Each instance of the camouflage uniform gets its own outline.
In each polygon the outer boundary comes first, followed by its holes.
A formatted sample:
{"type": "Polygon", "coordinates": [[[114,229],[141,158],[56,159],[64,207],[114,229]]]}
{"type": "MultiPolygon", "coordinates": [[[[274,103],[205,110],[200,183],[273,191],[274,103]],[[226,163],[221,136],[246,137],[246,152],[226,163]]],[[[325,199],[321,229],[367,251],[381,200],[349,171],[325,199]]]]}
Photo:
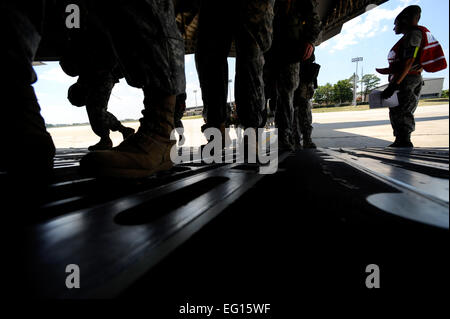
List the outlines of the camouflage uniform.
{"type": "Polygon", "coordinates": [[[6,124],[1,126],[2,148],[5,152],[1,159],[1,167],[7,171],[30,176],[43,174],[44,179],[52,167],[55,149],[51,138],[46,130],[45,123],[40,113],[40,108],[31,84],[38,80],[32,67],[32,63],[41,39],[40,30],[43,21],[44,1],[35,1],[31,2],[17,0],[19,1],[1,1],[0,6],[0,35],[6,45],[0,52],[0,61],[6,61],[2,67],[2,77],[7,80],[2,84],[3,93],[2,98],[6,103],[2,111],[3,117],[7,119],[6,124]],[[29,160],[31,155],[33,160],[29,160]]]}
{"type": "Polygon", "coordinates": [[[67,30],[67,38],[64,52],[60,62],[62,68],[69,76],[79,76],[77,82],[69,88],[68,97],[69,101],[74,105],[79,106],[85,106],[92,129],[96,135],[102,138],[108,139],[110,131],[125,131],[125,127],[117,119],[114,115],[107,111],[108,104],[113,87],[119,80],[122,76],[119,69],[117,59],[114,53],[113,48],[104,29],[94,15],[89,14],[84,1],[79,0],[74,3],[80,6],[81,14],[81,27],[67,30]]]}
{"type": "Polygon", "coordinates": [[[309,59],[301,63],[300,70],[300,84],[294,95],[294,120],[293,139],[294,145],[300,145],[302,138],[307,139],[311,138],[313,128],[312,123],[312,104],[311,100],[317,87],[317,75],[312,75],[310,69],[315,59],[314,55],[309,59]]]}
{"type": "MultiPolygon", "coordinates": [[[[299,85],[299,72],[301,72],[301,67],[299,61],[301,60],[305,43],[314,43],[317,39],[321,30],[321,24],[317,9],[317,0],[295,1],[290,1],[278,0],[276,6],[275,11],[276,13],[274,25],[274,41],[272,49],[266,55],[266,59],[267,63],[265,68],[266,92],[271,100],[271,108],[275,110],[275,121],[279,131],[279,139],[280,147],[292,148],[291,141],[295,116],[294,111],[294,93],[299,85]],[[296,37],[296,31],[301,35],[296,37]]],[[[305,85],[301,84],[300,91],[305,91],[305,85]]]]}
{"type": "Polygon", "coordinates": [[[400,85],[398,94],[399,106],[390,109],[389,113],[391,122],[394,132],[394,136],[409,136],[415,129],[415,124],[414,113],[418,104],[423,84],[423,80],[421,74],[415,75],[407,75],[400,85]]]}
{"type": "Polygon", "coordinates": [[[141,120],[141,130],[158,133],[165,135],[173,124],[158,120],[160,113],[158,109],[150,105],[152,97],[171,95],[177,95],[185,92],[184,55],[184,43],[176,23],[174,9],[172,0],[118,1],[99,0],[94,2],[86,2],[91,14],[95,14],[100,20],[109,37],[110,37],[122,71],[128,84],[138,88],[143,88],[145,98],[144,103],[145,108],[142,112],[144,116],[141,120]]]}
{"type": "Polygon", "coordinates": [[[227,116],[228,66],[227,59],[234,38],[236,49],[236,69],[235,92],[238,116],[241,124],[245,127],[263,127],[263,117],[262,112],[265,104],[263,74],[264,58],[263,53],[269,49],[272,42],[273,24],[273,7],[275,0],[216,0],[214,1],[203,1],[200,9],[198,41],[196,55],[196,62],[204,104],[207,110],[207,125],[217,127],[226,122],[227,116]]]}
{"type": "Polygon", "coordinates": [[[186,93],[182,93],[177,96],[176,101],[175,111],[174,118],[175,127],[178,128],[184,128],[183,124],[181,120],[183,116],[186,109],[186,100],[187,96],[186,93]]]}
{"type": "MultiPolygon", "coordinates": [[[[408,74],[400,84],[398,94],[399,106],[390,109],[390,119],[393,129],[395,137],[409,137],[411,133],[415,130],[415,126],[414,113],[418,104],[423,83],[422,75],[418,74],[408,74]]],[[[421,45],[422,37],[421,31],[417,30],[413,30],[404,35],[405,40],[401,49],[400,50],[400,60],[406,60],[413,57],[415,53],[415,49],[421,45]]],[[[413,72],[421,69],[420,60],[417,57],[411,69],[413,72]]]]}
{"type": "Polygon", "coordinates": [[[81,168],[88,174],[104,177],[129,178],[141,178],[172,167],[173,163],[170,158],[171,150],[175,143],[170,139],[172,131],[175,127],[174,116],[177,95],[185,92],[184,50],[184,42],[176,22],[173,0],[145,0],[113,1],[100,0],[87,2],[89,13],[98,16],[110,39],[114,50],[117,56],[121,70],[129,85],[143,89],[144,97],[144,108],[139,129],[135,134],[110,151],[98,152],[92,152],[84,157],[80,163],[81,168]]]}
{"type": "Polygon", "coordinates": [[[86,109],[89,119],[91,127],[95,134],[101,137],[108,137],[111,131],[119,131],[124,127],[119,120],[114,115],[107,111],[108,102],[113,88],[118,81],[116,77],[110,72],[106,71],[95,75],[85,76],[81,75],[76,84],[69,89],[69,99],[72,104],[79,106],[86,105],[86,109]],[[81,105],[76,103],[74,95],[84,95],[85,102],[84,100],[81,105]],[[79,93],[74,93],[74,88],[78,88],[79,93]]]}
{"type": "Polygon", "coordinates": [[[279,140],[281,147],[284,142],[288,143],[292,134],[292,127],[294,112],[294,94],[299,84],[300,63],[288,64],[282,64],[275,62],[273,56],[271,59],[266,55],[268,63],[266,65],[264,71],[267,98],[270,99],[271,109],[275,110],[275,122],[279,132],[279,140]]]}

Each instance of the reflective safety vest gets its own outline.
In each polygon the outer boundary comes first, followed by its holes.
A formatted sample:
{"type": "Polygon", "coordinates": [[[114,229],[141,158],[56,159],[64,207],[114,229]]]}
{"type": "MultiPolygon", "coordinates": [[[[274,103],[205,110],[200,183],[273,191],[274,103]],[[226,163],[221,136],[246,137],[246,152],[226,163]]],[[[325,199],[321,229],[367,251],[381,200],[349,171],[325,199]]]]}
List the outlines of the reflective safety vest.
{"type": "MultiPolygon", "coordinates": [[[[440,44],[427,28],[422,26],[416,26],[422,33],[422,42],[420,48],[415,53],[415,57],[419,57],[420,64],[423,69],[428,72],[437,72],[447,68],[447,64],[443,50],[440,44]]],[[[393,74],[399,71],[401,61],[399,57],[399,51],[403,43],[405,37],[402,37],[394,46],[389,53],[388,58],[390,73],[393,74]]],[[[410,74],[417,74],[421,71],[411,71],[410,74]]]]}

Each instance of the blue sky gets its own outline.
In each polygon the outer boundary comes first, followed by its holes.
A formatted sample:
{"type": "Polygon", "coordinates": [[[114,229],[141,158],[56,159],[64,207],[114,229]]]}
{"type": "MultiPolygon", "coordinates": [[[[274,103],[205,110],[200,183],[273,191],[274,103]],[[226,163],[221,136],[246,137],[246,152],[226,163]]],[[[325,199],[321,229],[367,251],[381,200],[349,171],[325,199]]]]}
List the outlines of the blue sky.
{"type": "MultiPolygon", "coordinates": [[[[316,50],[316,61],[323,66],[319,78],[319,86],[328,82],[333,84],[342,79],[349,78],[355,71],[356,64],[351,62],[352,57],[364,57],[364,62],[359,64],[359,75],[362,67],[365,73],[375,73],[375,67],[387,67],[387,55],[390,49],[399,38],[392,30],[395,17],[405,6],[412,4],[419,4],[423,11],[420,23],[428,28],[441,43],[449,62],[449,2],[445,0],[391,0],[386,3],[352,20],[344,25],[341,34],[320,45],[316,50]]],[[[34,85],[42,110],[43,115],[47,123],[56,124],[89,122],[84,107],[80,108],[73,106],[67,101],[67,88],[77,80],[66,75],[61,70],[58,63],[53,62],[42,66],[35,67],[39,80],[34,85]]],[[[120,119],[138,119],[143,106],[143,96],[141,91],[127,85],[122,79],[116,86],[110,99],[109,110],[120,119]]],[[[193,55],[186,56],[187,100],[188,107],[195,106],[195,95],[192,91],[197,90],[197,104],[202,105],[200,90],[193,55]]],[[[449,85],[447,70],[432,74],[424,73],[424,77],[445,77],[444,89],[448,89],[449,85]]],[[[229,59],[230,78],[234,80],[234,73],[235,64],[234,59],[229,59]]],[[[380,76],[382,83],[388,82],[386,77],[380,76]]],[[[231,87],[231,98],[234,99],[234,88],[231,87]]]]}

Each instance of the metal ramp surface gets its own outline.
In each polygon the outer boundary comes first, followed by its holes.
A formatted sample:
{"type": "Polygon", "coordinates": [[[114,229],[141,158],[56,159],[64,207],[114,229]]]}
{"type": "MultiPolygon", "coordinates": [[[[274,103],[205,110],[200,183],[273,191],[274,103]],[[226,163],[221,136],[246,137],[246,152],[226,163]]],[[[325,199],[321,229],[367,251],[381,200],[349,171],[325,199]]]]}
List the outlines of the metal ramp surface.
{"type": "MultiPolygon", "coordinates": [[[[259,199],[269,201],[270,205],[255,205],[248,214],[265,214],[275,202],[287,193],[299,188],[298,196],[304,196],[306,203],[320,207],[319,211],[328,211],[325,206],[336,201],[349,212],[335,221],[333,216],[323,217],[326,225],[331,220],[338,230],[350,220],[356,231],[381,224],[394,228],[428,232],[446,235],[449,227],[448,198],[448,149],[416,149],[411,151],[383,148],[341,149],[304,150],[291,154],[280,154],[278,172],[273,175],[260,175],[256,164],[208,164],[193,161],[177,165],[169,172],[152,176],[137,182],[102,180],[80,176],[78,172],[79,159],[87,152],[83,149],[59,150],[55,159],[55,181],[45,190],[42,202],[34,209],[32,218],[24,222],[22,229],[23,241],[20,248],[29,272],[27,281],[35,296],[63,298],[115,297],[121,295],[147,273],[203,229],[222,212],[228,210],[238,201],[243,201],[251,207],[253,203],[246,199],[247,193],[261,193],[259,199]],[[83,289],[66,289],[64,268],[70,264],[78,264],[83,273],[83,289]],[[317,184],[326,189],[330,202],[317,199],[317,184]]],[[[286,202],[285,208],[294,207],[296,198],[291,198],[292,203],[286,202]]],[[[303,228],[303,221],[298,224],[299,229],[303,228]]],[[[304,217],[315,221],[316,217],[304,217]]]]}

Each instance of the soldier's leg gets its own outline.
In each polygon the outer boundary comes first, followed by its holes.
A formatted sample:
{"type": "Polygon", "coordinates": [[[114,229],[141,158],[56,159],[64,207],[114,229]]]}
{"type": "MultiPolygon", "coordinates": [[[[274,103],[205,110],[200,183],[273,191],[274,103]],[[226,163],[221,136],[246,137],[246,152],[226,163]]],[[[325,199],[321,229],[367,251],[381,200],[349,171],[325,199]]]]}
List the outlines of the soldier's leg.
{"type": "Polygon", "coordinates": [[[186,100],[187,96],[186,93],[182,93],[178,95],[177,95],[176,99],[175,112],[174,117],[175,127],[180,128],[184,128],[183,124],[181,120],[183,116],[186,109],[186,100]]]}
{"type": "Polygon", "coordinates": [[[423,83],[423,78],[419,75],[408,75],[400,85],[399,92],[398,91],[399,106],[390,109],[390,118],[396,140],[390,147],[413,147],[410,137],[412,132],[415,130],[415,124],[414,113],[418,104],[423,83]]]}
{"type": "Polygon", "coordinates": [[[175,143],[170,138],[174,125],[174,118],[176,95],[185,91],[184,65],[184,45],[183,40],[177,28],[174,13],[173,4],[172,0],[138,2],[134,1],[120,3],[103,1],[95,2],[94,7],[97,13],[101,15],[106,26],[110,33],[127,81],[131,85],[143,88],[144,96],[144,105],[143,116],[139,131],[111,151],[93,152],[85,156],[80,164],[89,173],[104,176],[130,178],[141,178],[162,170],[170,169],[173,164],[170,158],[170,152],[175,143]]]}
{"type": "MultiPolygon", "coordinates": [[[[273,35],[273,10],[274,0],[250,0],[248,1],[237,1],[239,18],[233,27],[235,28],[234,33],[236,44],[236,66],[235,95],[239,120],[243,127],[247,129],[255,129],[263,127],[265,117],[263,114],[266,102],[264,89],[263,70],[265,62],[264,53],[270,49],[273,35]]],[[[247,148],[250,156],[254,155],[250,154],[258,148],[250,144],[254,141],[248,140],[249,144],[247,148]]]]}
{"type": "Polygon", "coordinates": [[[116,78],[109,72],[97,72],[97,73],[89,76],[90,78],[86,80],[87,86],[86,108],[91,127],[95,134],[101,138],[100,142],[88,148],[91,151],[112,149],[112,142],[109,136],[111,131],[118,131],[122,133],[124,139],[125,139],[134,133],[134,129],[123,126],[119,120],[114,115],[107,111],[108,104],[112,90],[116,82],[116,78]]]}
{"type": "MultiPolygon", "coordinates": [[[[296,150],[302,149],[302,143],[301,145],[302,139],[302,135],[300,130],[299,117],[299,112],[298,105],[296,102],[296,97],[295,99],[296,94],[295,92],[294,95],[294,105],[293,126],[293,130],[291,140],[292,145],[295,151],[296,150]]],[[[299,90],[297,88],[296,92],[299,90]]]]}
{"type": "Polygon", "coordinates": [[[236,42],[236,48],[237,52],[236,63],[235,96],[237,106],[237,111],[240,121],[245,128],[257,128],[263,126],[263,117],[262,113],[265,106],[264,82],[263,78],[264,56],[258,45],[251,37],[247,37],[240,35],[236,42]]]}
{"type": "Polygon", "coordinates": [[[177,94],[176,101],[174,119],[175,128],[177,129],[179,136],[179,145],[182,145],[182,143],[184,132],[184,126],[182,120],[182,118],[186,109],[186,100],[187,96],[186,93],[182,93],[178,95],[177,94]]]}
{"type": "Polygon", "coordinates": [[[291,141],[293,132],[294,110],[294,95],[299,83],[299,76],[300,64],[296,63],[282,66],[279,65],[277,77],[277,90],[278,94],[277,105],[275,120],[278,128],[279,140],[279,148],[290,150],[294,150],[291,141]]]}
{"type": "Polygon", "coordinates": [[[29,14],[28,5],[37,5],[37,3],[22,5],[24,1],[5,1],[0,4],[0,35],[7,47],[0,50],[0,61],[7,61],[2,67],[2,76],[7,80],[2,85],[5,93],[1,96],[6,105],[2,110],[5,121],[1,127],[2,149],[4,150],[1,160],[2,168],[13,174],[29,177],[36,182],[45,179],[50,176],[53,165],[53,159],[55,148],[52,140],[46,129],[44,120],[40,113],[40,108],[33,88],[31,84],[36,81],[36,76],[32,67],[32,62],[40,41],[40,36],[36,27],[32,22],[33,18],[29,14]]]}
{"type": "Polygon", "coordinates": [[[271,126],[276,109],[277,97],[276,79],[275,76],[277,70],[274,59],[270,51],[265,54],[265,64],[263,70],[264,89],[265,97],[265,109],[263,113],[265,117],[263,125],[271,126]]]}
{"type": "Polygon", "coordinates": [[[235,14],[231,9],[232,5],[227,1],[219,0],[217,1],[203,1],[200,11],[199,20],[199,30],[197,46],[195,58],[206,116],[206,124],[202,127],[202,131],[209,127],[214,127],[220,129],[222,134],[222,144],[225,145],[225,125],[227,118],[227,109],[228,83],[229,75],[227,58],[231,47],[232,39],[232,32],[228,18],[235,14]],[[222,12],[218,16],[216,12],[222,12]]]}
{"type": "Polygon", "coordinates": [[[299,87],[295,95],[295,106],[298,111],[297,114],[297,120],[299,128],[303,138],[303,148],[316,148],[315,144],[312,140],[312,132],[313,128],[312,123],[312,105],[311,100],[313,96],[314,92],[314,84],[310,83],[300,82],[299,87]]]}

